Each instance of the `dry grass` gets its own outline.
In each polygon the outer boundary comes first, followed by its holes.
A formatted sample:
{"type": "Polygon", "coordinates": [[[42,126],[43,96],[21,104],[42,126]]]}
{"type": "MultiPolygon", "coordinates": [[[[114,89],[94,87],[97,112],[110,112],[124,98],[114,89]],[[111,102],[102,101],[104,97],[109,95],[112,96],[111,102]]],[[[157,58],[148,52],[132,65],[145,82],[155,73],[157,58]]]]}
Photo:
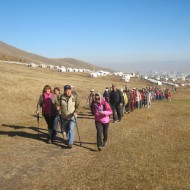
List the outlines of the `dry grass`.
{"type": "MultiPolygon", "coordinates": [[[[150,109],[145,108],[124,116],[121,123],[110,124],[109,137],[109,141],[107,147],[101,152],[96,151],[95,137],[96,133],[92,116],[88,116],[89,111],[82,106],[85,105],[86,97],[91,88],[103,92],[104,88],[114,83],[123,88],[125,83],[120,81],[117,77],[109,77],[94,79],[88,78],[86,74],[75,74],[74,76],[70,73],[60,73],[46,69],[28,68],[18,65],[6,65],[0,63],[0,99],[0,122],[1,126],[0,137],[0,179],[1,189],[112,189],[153,189],[157,190],[180,189],[190,189],[190,184],[189,180],[190,172],[190,135],[189,131],[190,127],[190,88],[179,88],[177,92],[173,95],[173,102],[162,101],[154,102],[150,109]],[[62,87],[66,82],[74,85],[81,99],[81,108],[80,113],[82,114],[79,119],[79,128],[82,141],[84,142],[81,147],[76,143],[72,150],[65,149],[61,141],[54,145],[49,145],[45,143],[46,125],[42,118],[40,125],[40,141],[37,140],[37,128],[36,118],[32,116],[35,112],[37,101],[42,89],[45,84],[62,87]]],[[[131,88],[149,86],[150,84],[138,79],[133,79],[129,85],[131,88]]],[[[76,134],[75,141],[78,139],[76,134]]]]}

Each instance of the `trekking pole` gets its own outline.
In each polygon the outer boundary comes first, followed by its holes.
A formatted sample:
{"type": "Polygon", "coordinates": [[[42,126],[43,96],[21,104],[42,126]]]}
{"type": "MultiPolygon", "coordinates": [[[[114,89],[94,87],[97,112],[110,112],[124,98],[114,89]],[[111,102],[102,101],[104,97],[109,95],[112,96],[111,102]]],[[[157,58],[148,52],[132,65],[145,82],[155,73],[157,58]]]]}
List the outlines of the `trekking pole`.
{"type": "Polygon", "coordinates": [[[39,123],[40,117],[38,112],[37,117],[38,129],[38,141],[39,139],[39,123]]]}
{"type": "Polygon", "coordinates": [[[74,116],[76,126],[79,140],[80,146],[82,145],[81,139],[80,138],[78,126],[76,117],[74,116]]]}

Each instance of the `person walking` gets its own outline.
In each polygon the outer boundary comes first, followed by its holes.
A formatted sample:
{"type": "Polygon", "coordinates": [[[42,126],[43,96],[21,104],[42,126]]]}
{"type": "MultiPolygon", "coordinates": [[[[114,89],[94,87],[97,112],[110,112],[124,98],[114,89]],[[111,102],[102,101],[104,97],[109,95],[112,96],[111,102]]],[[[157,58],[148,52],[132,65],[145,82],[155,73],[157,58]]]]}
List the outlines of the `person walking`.
{"type": "Polygon", "coordinates": [[[126,110],[126,113],[130,113],[131,109],[131,93],[127,86],[126,87],[125,92],[127,96],[128,102],[126,105],[126,109],[125,107],[126,110]]]}
{"type": "Polygon", "coordinates": [[[108,102],[106,102],[104,98],[103,99],[99,93],[95,94],[95,101],[92,107],[93,107],[94,113],[95,124],[97,132],[97,146],[99,151],[101,151],[104,146],[105,148],[106,142],[107,144],[108,135],[108,131],[110,119],[109,117],[112,113],[112,111],[108,102]],[[102,138],[103,135],[103,140],[102,138]]]}
{"type": "Polygon", "coordinates": [[[120,89],[122,97],[122,101],[121,114],[122,118],[124,116],[125,108],[128,102],[128,99],[126,94],[122,88],[120,89]]]}
{"type": "Polygon", "coordinates": [[[43,89],[42,95],[40,97],[37,106],[37,115],[39,115],[41,107],[42,109],[42,115],[43,115],[48,126],[48,137],[47,141],[50,145],[51,144],[55,137],[56,131],[54,129],[54,121],[57,113],[57,109],[56,105],[52,103],[52,97],[53,95],[51,87],[49,85],[45,85],[43,89]]]}
{"type": "Polygon", "coordinates": [[[150,108],[151,104],[151,92],[149,91],[147,91],[147,107],[150,108]]]}
{"type": "Polygon", "coordinates": [[[110,91],[108,87],[106,87],[105,92],[104,90],[103,96],[107,102],[110,102],[110,91]]]}
{"type": "Polygon", "coordinates": [[[71,86],[71,91],[73,96],[77,96],[77,92],[75,91],[74,86],[71,86]]]}
{"type": "Polygon", "coordinates": [[[86,105],[89,106],[90,109],[92,114],[93,114],[92,106],[94,101],[95,95],[94,89],[93,88],[90,92],[90,93],[87,99],[86,105]]]}
{"type": "Polygon", "coordinates": [[[66,133],[67,137],[67,147],[71,149],[74,142],[74,128],[76,124],[77,120],[77,113],[79,106],[78,94],[77,96],[76,96],[72,94],[71,86],[69,85],[65,85],[64,88],[64,94],[61,95],[60,98],[58,105],[60,106],[61,116],[62,134],[66,133]]]}
{"type": "Polygon", "coordinates": [[[121,120],[121,112],[120,110],[123,105],[122,104],[122,96],[120,90],[118,90],[116,85],[112,85],[112,90],[110,96],[110,102],[113,113],[113,124],[116,120],[117,117],[118,119],[119,123],[121,120]],[[116,115],[117,112],[117,116],[116,115]]]}
{"type": "MultiPolygon", "coordinates": [[[[60,119],[61,118],[60,113],[59,107],[57,107],[56,111],[55,109],[56,113],[56,116],[54,120],[54,126],[53,128],[55,133],[54,136],[56,137],[58,133],[58,127],[61,122],[60,119]]],[[[55,87],[53,91],[52,102],[55,107],[56,105],[57,100],[59,103],[60,95],[60,88],[56,87],[55,87]]]]}

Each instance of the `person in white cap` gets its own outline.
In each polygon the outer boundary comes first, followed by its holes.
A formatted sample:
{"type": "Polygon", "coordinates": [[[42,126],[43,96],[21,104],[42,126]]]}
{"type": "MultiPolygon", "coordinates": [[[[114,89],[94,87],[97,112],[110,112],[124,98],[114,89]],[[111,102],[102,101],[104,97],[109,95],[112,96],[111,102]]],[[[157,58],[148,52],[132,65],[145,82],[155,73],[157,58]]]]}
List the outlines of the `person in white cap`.
{"type": "Polygon", "coordinates": [[[92,111],[91,107],[92,109],[92,103],[94,102],[95,94],[94,89],[91,89],[90,93],[87,99],[86,105],[89,106],[89,107],[92,111]]]}
{"type": "Polygon", "coordinates": [[[77,94],[74,88],[75,87],[71,85],[71,91],[73,96],[77,96],[77,94]]]}

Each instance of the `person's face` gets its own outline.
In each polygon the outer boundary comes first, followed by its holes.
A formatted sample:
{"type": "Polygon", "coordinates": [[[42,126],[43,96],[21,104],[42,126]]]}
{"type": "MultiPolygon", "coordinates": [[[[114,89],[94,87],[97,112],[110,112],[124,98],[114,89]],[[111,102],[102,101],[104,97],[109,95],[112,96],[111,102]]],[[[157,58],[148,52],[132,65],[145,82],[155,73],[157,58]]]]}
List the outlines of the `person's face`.
{"type": "Polygon", "coordinates": [[[115,92],[117,88],[118,87],[114,86],[112,88],[115,92]]]}
{"type": "Polygon", "coordinates": [[[56,95],[59,95],[60,93],[60,91],[56,89],[55,92],[56,95]]]}
{"type": "Polygon", "coordinates": [[[47,90],[46,88],[46,93],[49,94],[50,94],[51,90],[48,88],[47,90]]]}
{"type": "Polygon", "coordinates": [[[99,96],[95,96],[95,102],[99,103],[100,101],[100,97],[99,96]]]}
{"type": "Polygon", "coordinates": [[[66,91],[65,89],[65,95],[69,97],[70,97],[72,93],[71,89],[67,89],[66,91]]]}

